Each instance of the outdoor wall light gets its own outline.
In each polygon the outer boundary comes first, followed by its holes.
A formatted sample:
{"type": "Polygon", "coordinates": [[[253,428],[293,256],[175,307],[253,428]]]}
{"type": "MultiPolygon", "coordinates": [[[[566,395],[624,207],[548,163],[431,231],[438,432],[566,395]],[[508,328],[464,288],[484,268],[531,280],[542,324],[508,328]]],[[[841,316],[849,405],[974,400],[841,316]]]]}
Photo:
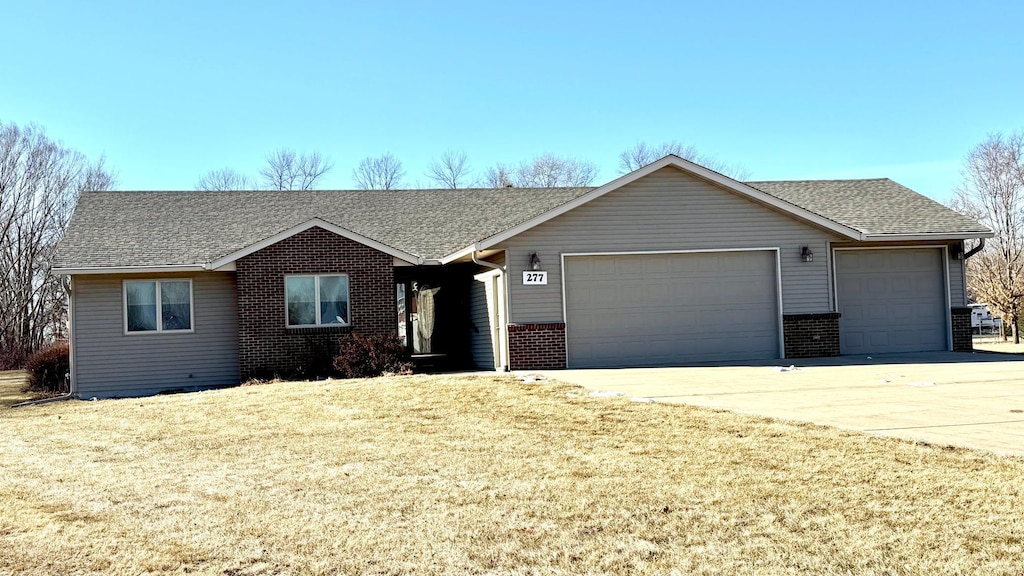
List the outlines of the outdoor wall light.
{"type": "Polygon", "coordinates": [[[541,262],[536,252],[530,254],[529,260],[529,264],[530,270],[537,271],[541,270],[541,262]]]}
{"type": "Polygon", "coordinates": [[[950,247],[950,254],[953,260],[964,260],[964,254],[962,245],[955,245],[950,247]]]}
{"type": "Polygon", "coordinates": [[[800,254],[802,261],[807,262],[813,262],[813,253],[809,247],[810,246],[802,246],[800,254]]]}

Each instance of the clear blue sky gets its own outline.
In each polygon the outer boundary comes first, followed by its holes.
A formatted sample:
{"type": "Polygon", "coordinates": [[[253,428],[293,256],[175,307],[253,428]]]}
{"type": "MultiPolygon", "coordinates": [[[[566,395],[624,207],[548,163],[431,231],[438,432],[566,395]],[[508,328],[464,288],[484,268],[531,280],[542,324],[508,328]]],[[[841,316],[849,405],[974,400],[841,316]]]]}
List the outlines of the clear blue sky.
{"type": "Polygon", "coordinates": [[[408,185],[429,183],[422,175],[431,159],[447,149],[466,150],[475,168],[527,159],[541,152],[578,156],[601,165],[600,184],[617,176],[617,153],[637,141],[680,140],[726,162],[744,165],[755,179],[890,177],[939,200],[946,200],[957,183],[963,156],[990,132],[1024,129],[1024,9],[1021,2],[645,2],[370,2],[58,1],[4,2],[0,7],[0,47],[5,55],[0,74],[0,121],[44,125],[49,135],[92,156],[106,154],[124,189],[190,189],[205,171],[226,166],[255,174],[269,149],[319,150],[337,163],[324,187],[352,188],[351,171],[362,157],[391,152],[405,163],[408,185]]]}

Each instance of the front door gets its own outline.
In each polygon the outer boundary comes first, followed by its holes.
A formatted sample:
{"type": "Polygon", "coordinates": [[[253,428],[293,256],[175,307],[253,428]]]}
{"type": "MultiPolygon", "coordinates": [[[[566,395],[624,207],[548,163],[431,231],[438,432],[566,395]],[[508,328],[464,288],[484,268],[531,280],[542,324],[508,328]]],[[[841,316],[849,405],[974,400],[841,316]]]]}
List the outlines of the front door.
{"type": "Polygon", "coordinates": [[[434,354],[438,352],[434,339],[438,317],[436,301],[441,288],[414,280],[396,283],[396,298],[398,309],[398,325],[397,330],[400,338],[410,353],[416,355],[434,354]]]}

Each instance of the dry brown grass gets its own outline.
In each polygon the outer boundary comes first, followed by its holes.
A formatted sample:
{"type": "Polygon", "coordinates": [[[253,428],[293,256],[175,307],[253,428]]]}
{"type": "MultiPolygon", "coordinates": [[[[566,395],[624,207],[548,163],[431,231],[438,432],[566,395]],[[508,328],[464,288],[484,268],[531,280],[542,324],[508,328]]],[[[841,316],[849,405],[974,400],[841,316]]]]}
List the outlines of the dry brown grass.
{"type": "Polygon", "coordinates": [[[10,371],[0,371],[0,410],[28,400],[32,399],[32,394],[24,391],[27,381],[27,375],[24,371],[16,370],[10,371]]]}
{"type": "Polygon", "coordinates": [[[975,340],[973,345],[975,350],[1013,354],[1024,354],[1024,343],[1020,344],[1015,344],[1011,341],[1002,341],[994,339],[987,341],[983,341],[975,340]]]}
{"type": "Polygon", "coordinates": [[[35,574],[109,573],[302,574],[1021,574],[1024,570],[1023,460],[936,448],[831,429],[682,406],[633,403],[621,398],[596,398],[561,384],[526,384],[500,377],[409,376],[375,380],[269,384],[211,392],[128,400],[60,403],[0,411],[0,573],[35,574]]]}

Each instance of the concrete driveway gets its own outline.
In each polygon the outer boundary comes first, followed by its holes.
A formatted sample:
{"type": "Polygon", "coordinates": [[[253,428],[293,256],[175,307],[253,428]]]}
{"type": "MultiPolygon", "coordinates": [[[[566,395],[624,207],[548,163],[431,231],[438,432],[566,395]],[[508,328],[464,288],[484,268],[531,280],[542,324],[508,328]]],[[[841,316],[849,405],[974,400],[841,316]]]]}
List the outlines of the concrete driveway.
{"type": "Polygon", "coordinates": [[[620,392],[632,397],[652,398],[656,401],[689,404],[793,420],[804,421],[943,445],[953,445],[1024,457],[1024,355],[944,352],[803,360],[791,360],[739,365],[699,365],[671,368],[571,370],[530,372],[599,391],[620,392]]]}

